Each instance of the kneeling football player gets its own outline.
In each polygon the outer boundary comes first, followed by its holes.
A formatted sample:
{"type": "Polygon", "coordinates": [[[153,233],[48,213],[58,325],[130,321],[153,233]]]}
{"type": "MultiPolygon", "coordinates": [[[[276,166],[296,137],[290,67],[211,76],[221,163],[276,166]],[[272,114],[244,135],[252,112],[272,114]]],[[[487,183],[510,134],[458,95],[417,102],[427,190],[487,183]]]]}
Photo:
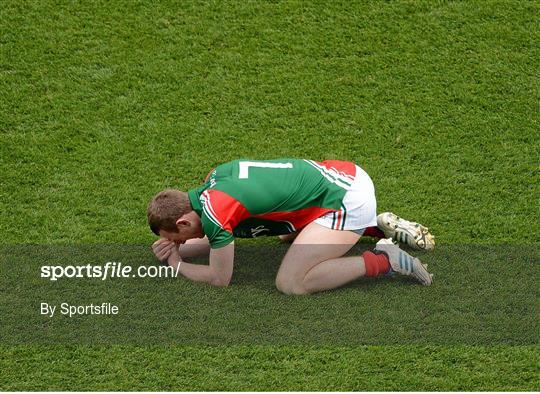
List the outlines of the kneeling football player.
{"type": "Polygon", "coordinates": [[[152,246],[155,256],[178,270],[186,278],[219,286],[227,286],[232,278],[234,255],[234,239],[273,235],[292,240],[292,244],[284,257],[277,274],[276,283],[278,290],[286,294],[307,294],[339,287],[362,276],[371,277],[396,273],[409,276],[424,285],[432,284],[432,276],[420,261],[399,248],[394,242],[404,243],[415,249],[429,250],[434,247],[434,238],[425,226],[399,218],[388,211],[377,216],[374,185],[366,172],[352,162],[330,160],[322,162],[298,159],[280,159],[259,161],[236,160],[219,165],[207,177],[203,185],[187,192],[171,189],[160,192],[150,201],[147,212],[149,225],[153,232],[161,237],[152,246]],[[343,257],[356,243],[362,235],[380,238],[373,252],[367,251],[360,256],[343,257]],[[209,265],[189,264],[182,259],[202,255],[209,255],[209,265]]]}

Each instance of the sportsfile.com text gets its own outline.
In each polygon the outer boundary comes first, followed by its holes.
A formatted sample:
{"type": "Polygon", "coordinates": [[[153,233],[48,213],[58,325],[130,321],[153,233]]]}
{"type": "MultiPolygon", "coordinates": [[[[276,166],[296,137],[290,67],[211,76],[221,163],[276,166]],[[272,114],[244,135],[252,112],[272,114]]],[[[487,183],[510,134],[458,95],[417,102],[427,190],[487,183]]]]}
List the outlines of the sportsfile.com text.
{"type": "Polygon", "coordinates": [[[108,262],[103,265],[90,265],[92,264],[73,266],[74,265],[62,266],[56,265],[52,266],[48,265],[41,266],[41,278],[45,278],[51,281],[56,281],[61,278],[95,278],[103,280],[110,278],[165,278],[178,276],[178,270],[170,266],[138,266],[135,270],[132,266],[123,264],[119,262],[108,262]]]}

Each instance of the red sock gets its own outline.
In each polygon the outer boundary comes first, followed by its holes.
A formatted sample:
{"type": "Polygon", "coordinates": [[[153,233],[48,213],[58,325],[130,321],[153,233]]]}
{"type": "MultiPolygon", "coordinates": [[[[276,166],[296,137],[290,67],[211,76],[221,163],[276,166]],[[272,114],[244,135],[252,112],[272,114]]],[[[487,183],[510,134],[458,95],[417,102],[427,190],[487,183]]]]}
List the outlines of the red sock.
{"type": "Polygon", "coordinates": [[[370,251],[365,251],[362,255],[365,265],[366,272],[365,277],[375,277],[379,275],[388,273],[390,270],[390,264],[387,255],[383,253],[377,254],[370,251]]]}
{"type": "Polygon", "coordinates": [[[363,235],[377,238],[386,238],[384,232],[377,227],[369,227],[365,229],[363,235]]]}

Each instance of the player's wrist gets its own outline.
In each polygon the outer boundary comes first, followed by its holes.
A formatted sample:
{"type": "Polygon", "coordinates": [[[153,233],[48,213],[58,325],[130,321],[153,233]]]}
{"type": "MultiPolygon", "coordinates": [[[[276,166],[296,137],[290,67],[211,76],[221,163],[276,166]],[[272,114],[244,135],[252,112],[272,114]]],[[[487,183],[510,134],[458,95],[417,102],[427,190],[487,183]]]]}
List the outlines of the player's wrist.
{"type": "Polygon", "coordinates": [[[177,258],[176,265],[176,276],[177,276],[179,272],[180,274],[180,269],[183,262],[183,261],[180,257],[178,260],[177,258]]]}

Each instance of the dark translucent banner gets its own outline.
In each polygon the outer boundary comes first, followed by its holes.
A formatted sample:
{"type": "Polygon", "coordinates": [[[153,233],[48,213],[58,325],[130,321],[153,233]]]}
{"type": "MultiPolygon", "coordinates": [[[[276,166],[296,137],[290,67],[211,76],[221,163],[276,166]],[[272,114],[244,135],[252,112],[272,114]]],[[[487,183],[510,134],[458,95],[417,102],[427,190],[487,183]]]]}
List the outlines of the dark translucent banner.
{"type": "MultiPolygon", "coordinates": [[[[288,245],[237,246],[233,279],[229,287],[218,288],[161,273],[154,276],[159,266],[148,245],[77,245],[67,246],[21,245],[0,247],[0,342],[6,344],[39,343],[90,344],[318,344],[347,345],[374,344],[539,344],[539,246],[490,246],[468,245],[438,246],[434,252],[410,252],[429,265],[436,278],[432,286],[422,286],[405,277],[361,278],[340,289],[304,296],[285,296],[277,291],[274,284],[276,274],[288,245]]],[[[348,255],[358,256],[373,245],[359,244],[348,255]]],[[[193,262],[207,263],[203,258],[193,262]]]]}

